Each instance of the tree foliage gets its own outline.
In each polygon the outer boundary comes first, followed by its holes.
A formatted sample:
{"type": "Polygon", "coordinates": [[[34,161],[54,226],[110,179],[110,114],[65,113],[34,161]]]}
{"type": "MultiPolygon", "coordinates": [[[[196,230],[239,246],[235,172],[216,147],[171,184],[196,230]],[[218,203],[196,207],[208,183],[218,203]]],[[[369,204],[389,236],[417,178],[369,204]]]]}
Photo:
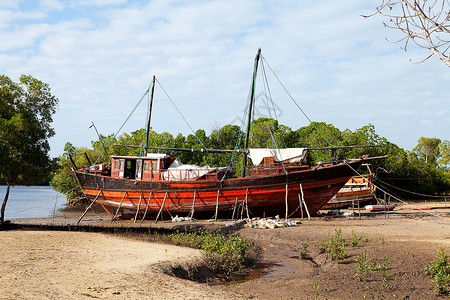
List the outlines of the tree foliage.
{"type": "Polygon", "coordinates": [[[437,159],[439,155],[439,146],[441,142],[441,140],[437,138],[433,138],[421,137],[418,141],[418,145],[412,150],[413,154],[414,155],[418,158],[423,160],[424,159],[426,164],[427,163],[435,166],[437,163],[437,159]]]}
{"type": "Polygon", "coordinates": [[[51,126],[52,116],[55,112],[58,104],[58,99],[52,95],[49,85],[31,76],[21,75],[19,83],[15,83],[8,77],[0,74],[0,181],[7,184],[7,191],[1,208],[1,222],[4,222],[4,212],[8,198],[10,186],[19,184],[30,185],[38,183],[52,170],[53,163],[48,154],[50,147],[47,139],[54,135],[54,131],[51,126]]]}
{"type": "Polygon", "coordinates": [[[447,169],[449,164],[450,164],[450,142],[447,140],[445,140],[441,142],[439,146],[439,158],[438,162],[440,166],[444,169],[447,169]]]}

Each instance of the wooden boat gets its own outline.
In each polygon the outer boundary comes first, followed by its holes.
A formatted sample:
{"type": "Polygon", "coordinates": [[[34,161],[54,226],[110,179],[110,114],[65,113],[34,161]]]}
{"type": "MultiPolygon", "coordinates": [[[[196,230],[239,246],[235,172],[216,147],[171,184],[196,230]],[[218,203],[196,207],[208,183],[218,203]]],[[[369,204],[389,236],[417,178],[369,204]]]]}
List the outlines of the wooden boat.
{"type": "Polygon", "coordinates": [[[347,208],[354,205],[356,207],[359,205],[370,203],[376,201],[374,194],[375,188],[371,183],[372,174],[362,176],[355,176],[351,177],[349,181],[345,184],[331,200],[322,207],[323,210],[326,210],[342,208],[347,208]]]}
{"type": "MultiPolygon", "coordinates": [[[[286,217],[300,213],[300,207],[313,215],[337,193],[352,176],[354,172],[368,157],[340,162],[332,162],[313,167],[304,164],[306,149],[297,148],[291,149],[248,149],[248,139],[254,98],[254,85],[260,53],[260,49],[255,59],[255,66],[248,113],[247,134],[244,148],[233,150],[189,149],[189,151],[226,152],[232,151],[242,153],[244,162],[242,175],[238,177],[233,169],[225,168],[198,168],[194,166],[183,166],[173,156],[163,153],[149,153],[143,156],[111,156],[111,165],[94,165],[78,168],[70,157],[72,168],[80,186],[91,201],[101,204],[114,219],[120,212],[121,217],[140,219],[156,215],[156,220],[162,214],[188,214],[192,217],[196,213],[208,217],[236,213],[247,216],[269,216],[280,215],[286,217]],[[247,155],[253,160],[254,166],[246,167],[247,155]]],[[[156,148],[162,150],[183,150],[172,148],[156,148]]],[[[148,118],[147,132],[149,128],[150,118],[148,118]]],[[[145,149],[153,149],[146,144],[145,149]]],[[[151,114],[151,96],[149,116],[151,114]]]]}

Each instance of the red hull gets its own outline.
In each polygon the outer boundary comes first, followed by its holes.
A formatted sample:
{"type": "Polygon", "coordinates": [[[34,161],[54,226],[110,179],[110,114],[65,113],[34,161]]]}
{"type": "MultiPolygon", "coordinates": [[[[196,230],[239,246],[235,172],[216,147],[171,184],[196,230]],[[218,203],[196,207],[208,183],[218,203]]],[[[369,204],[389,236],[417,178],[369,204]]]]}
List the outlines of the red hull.
{"type": "MultiPolygon", "coordinates": [[[[247,207],[251,215],[256,216],[286,215],[286,195],[288,206],[288,214],[300,214],[299,204],[300,186],[301,185],[307,209],[311,215],[315,215],[321,207],[329,201],[350,178],[354,173],[346,164],[340,164],[278,175],[259,177],[237,178],[224,180],[168,181],[159,180],[155,181],[145,181],[114,178],[79,171],[75,171],[78,180],[88,198],[106,206],[116,209],[120,207],[120,211],[123,217],[133,217],[137,214],[140,219],[147,210],[147,216],[157,214],[163,205],[162,212],[168,212],[172,214],[188,214],[194,206],[195,213],[201,212],[215,214],[215,209],[219,211],[219,218],[226,211],[232,211],[234,207],[247,207]]],[[[350,162],[354,169],[360,165],[362,160],[350,162]]]]}

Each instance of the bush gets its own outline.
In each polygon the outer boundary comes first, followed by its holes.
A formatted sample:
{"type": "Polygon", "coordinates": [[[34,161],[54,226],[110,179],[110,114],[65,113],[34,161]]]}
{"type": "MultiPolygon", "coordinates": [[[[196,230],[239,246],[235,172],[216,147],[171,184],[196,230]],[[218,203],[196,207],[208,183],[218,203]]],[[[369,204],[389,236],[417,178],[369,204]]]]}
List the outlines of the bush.
{"type": "Polygon", "coordinates": [[[329,255],[331,258],[339,263],[343,263],[348,256],[348,255],[345,250],[345,247],[347,243],[345,238],[341,236],[342,229],[335,229],[335,235],[330,236],[328,244],[328,251],[329,255]]]}
{"type": "Polygon", "coordinates": [[[431,262],[428,265],[425,269],[428,275],[432,276],[434,280],[430,281],[435,285],[435,291],[436,295],[450,295],[450,263],[447,254],[442,250],[438,250],[435,259],[431,262]]]}
{"type": "Polygon", "coordinates": [[[327,252],[331,259],[337,261],[338,263],[342,263],[348,258],[348,254],[346,252],[345,247],[347,243],[346,239],[341,235],[342,231],[339,227],[339,229],[335,229],[335,234],[330,236],[328,240],[322,239],[321,243],[315,246],[319,253],[320,254],[327,252]]]}
{"type": "Polygon", "coordinates": [[[172,241],[177,245],[185,246],[200,249],[202,249],[202,253],[206,260],[206,264],[217,274],[224,274],[228,279],[231,273],[242,268],[249,258],[249,251],[250,243],[239,237],[228,237],[215,233],[208,233],[202,232],[196,233],[178,232],[175,234],[170,235],[172,241]]]}
{"type": "Polygon", "coordinates": [[[301,243],[300,241],[300,246],[298,250],[299,254],[302,259],[306,259],[309,255],[309,252],[307,248],[308,246],[306,241],[302,241],[301,243]]]}

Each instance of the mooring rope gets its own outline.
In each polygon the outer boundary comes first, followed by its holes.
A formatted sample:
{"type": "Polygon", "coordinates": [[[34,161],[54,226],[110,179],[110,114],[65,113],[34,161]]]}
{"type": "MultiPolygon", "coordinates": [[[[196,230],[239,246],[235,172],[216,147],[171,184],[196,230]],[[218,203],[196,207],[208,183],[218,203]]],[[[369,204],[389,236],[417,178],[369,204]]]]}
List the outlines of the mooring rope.
{"type": "MultiPolygon", "coordinates": [[[[386,190],[377,185],[372,182],[370,184],[381,190],[383,192],[392,197],[396,200],[410,206],[412,206],[412,204],[402,200],[397,197],[396,197],[390,193],[386,190]]],[[[350,168],[357,174],[360,176],[362,176],[361,174],[350,165],[349,165],[347,161],[345,159],[345,164],[350,168]]],[[[443,217],[445,217],[438,214],[435,214],[431,212],[421,210],[425,213],[429,214],[433,216],[443,217]]]]}
{"type": "MultiPolygon", "coordinates": [[[[16,214],[33,209],[41,206],[54,200],[56,200],[60,197],[65,196],[65,194],[63,193],[62,193],[56,197],[39,204],[30,208],[25,209],[23,210],[17,211],[10,213],[5,213],[5,215],[12,215],[16,214]]],[[[67,191],[66,190],[66,194],[78,188],[81,188],[78,185],[73,188],[67,191]]],[[[56,192],[58,192],[57,190],[56,192]]]]}
{"type": "Polygon", "coordinates": [[[383,184],[387,185],[391,187],[407,193],[420,196],[432,198],[444,199],[448,197],[449,196],[439,196],[423,194],[415,192],[409,191],[405,189],[400,188],[388,183],[377,178],[377,181],[381,182],[383,184]]]}
{"type": "Polygon", "coordinates": [[[150,85],[141,97],[137,104],[135,106],[129,114],[125,120],[117,131],[111,139],[107,146],[105,148],[101,153],[94,163],[95,164],[97,163],[103,154],[104,154],[114,141],[117,136],[124,126],[128,121],[135,111],[147,94],[149,93],[151,85],[150,85]]]}
{"type": "Polygon", "coordinates": [[[63,194],[61,194],[56,197],[39,204],[29,208],[18,211],[13,212],[9,213],[10,212],[6,213],[5,212],[5,216],[8,216],[20,213],[31,210],[46,204],[50,202],[58,199],[60,197],[65,195],[63,194]]]}

